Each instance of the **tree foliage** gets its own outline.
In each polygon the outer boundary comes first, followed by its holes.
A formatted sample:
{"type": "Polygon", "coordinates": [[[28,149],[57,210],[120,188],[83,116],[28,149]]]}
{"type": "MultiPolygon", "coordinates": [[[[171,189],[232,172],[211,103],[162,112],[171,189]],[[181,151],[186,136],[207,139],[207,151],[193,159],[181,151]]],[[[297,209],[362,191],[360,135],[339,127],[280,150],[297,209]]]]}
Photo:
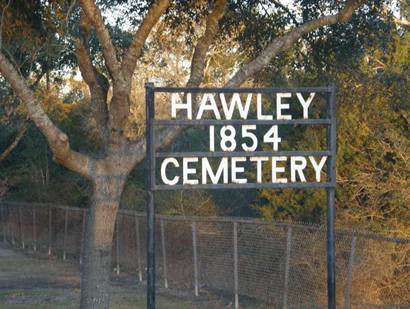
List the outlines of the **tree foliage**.
{"type": "MultiPolygon", "coordinates": [[[[336,81],[338,88],[338,145],[337,172],[338,188],[337,193],[338,219],[340,225],[366,228],[374,231],[409,237],[410,231],[406,223],[409,219],[410,212],[408,207],[410,182],[409,149],[410,143],[409,118],[410,106],[405,98],[409,96],[410,82],[407,71],[409,64],[409,45],[408,32],[401,33],[401,29],[391,29],[390,33],[381,33],[378,42],[363,50],[360,55],[354,62],[350,59],[338,62],[328,71],[324,71],[320,63],[317,70],[309,68],[308,72],[317,72],[307,76],[301,73],[302,80],[307,81],[312,77],[314,81],[330,79],[336,81]]],[[[317,191],[304,192],[300,191],[284,190],[278,193],[262,189],[260,193],[261,200],[255,206],[263,217],[289,220],[322,222],[325,215],[325,193],[317,191]]],[[[317,130],[309,129],[299,138],[298,147],[323,148],[323,133],[317,130]]]]}

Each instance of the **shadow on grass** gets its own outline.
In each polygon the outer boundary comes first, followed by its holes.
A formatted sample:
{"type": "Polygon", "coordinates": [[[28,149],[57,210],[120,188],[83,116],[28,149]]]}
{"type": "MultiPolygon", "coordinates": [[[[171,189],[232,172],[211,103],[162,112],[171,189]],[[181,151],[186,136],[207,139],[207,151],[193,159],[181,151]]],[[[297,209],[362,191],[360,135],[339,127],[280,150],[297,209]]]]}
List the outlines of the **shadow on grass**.
{"type": "MultiPolygon", "coordinates": [[[[24,255],[9,249],[0,248],[0,308],[16,309],[19,308],[79,308],[80,293],[79,270],[77,265],[59,260],[24,255]]],[[[145,290],[144,286],[138,284],[136,280],[130,280],[129,276],[119,277],[114,279],[111,288],[111,304],[110,308],[146,308],[145,290]]],[[[189,300],[183,299],[173,296],[157,295],[157,308],[181,309],[184,308],[201,308],[210,307],[196,304],[189,300]]]]}

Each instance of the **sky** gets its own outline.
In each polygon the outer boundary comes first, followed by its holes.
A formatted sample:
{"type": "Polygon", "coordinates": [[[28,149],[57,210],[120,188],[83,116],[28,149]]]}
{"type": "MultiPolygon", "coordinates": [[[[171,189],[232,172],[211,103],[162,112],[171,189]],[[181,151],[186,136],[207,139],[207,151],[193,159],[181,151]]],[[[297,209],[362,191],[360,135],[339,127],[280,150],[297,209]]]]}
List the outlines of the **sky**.
{"type": "MultiPolygon", "coordinates": [[[[103,15],[106,22],[112,26],[116,25],[118,19],[126,14],[127,10],[127,6],[131,6],[134,0],[128,0],[127,4],[118,5],[107,11],[103,12],[103,15]]],[[[390,10],[396,18],[400,18],[399,4],[400,0],[386,0],[387,3],[390,10]]],[[[299,13],[298,10],[297,1],[293,0],[279,0],[278,2],[289,9],[291,12],[299,13]]],[[[134,27],[132,24],[130,19],[122,19],[123,25],[123,29],[128,31],[132,31],[134,27]]],[[[300,19],[300,16],[297,16],[297,19],[300,19]]]]}

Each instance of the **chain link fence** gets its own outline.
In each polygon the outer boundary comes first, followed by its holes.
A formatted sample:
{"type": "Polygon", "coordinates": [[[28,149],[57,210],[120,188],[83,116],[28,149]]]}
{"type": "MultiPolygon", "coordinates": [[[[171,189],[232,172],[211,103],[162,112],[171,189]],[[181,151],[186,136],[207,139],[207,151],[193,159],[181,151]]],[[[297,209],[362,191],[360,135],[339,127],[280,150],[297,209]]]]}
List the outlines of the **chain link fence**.
{"type": "MultiPolygon", "coordinates": [[[[317,226],[279,223],[250,219],[158,216],[156,228],[157,285],[198,296],[215,294],[232,299],[233,307],[242,307],[244,303],[263,304],[270,308],[327,308],[326,275],[326,230],[317,226]]],[[[410,308],[410,240],[386,237],[349,230],[338,229],[336,233],[337,300],[338,308],[410,308]]],[[[22,249],[42,252],[65,259],[76,260],[80,263],[87,213],[86,209],[43,204],[32,204],[1,202],[0,207],[2,240],[22,249]]],[[[143,283],[145,279],[146,259],[146,219],[143,213],[120,209],[117,218],[112,252],[114,273],[125,272],[136,277],[143,283]]]]}

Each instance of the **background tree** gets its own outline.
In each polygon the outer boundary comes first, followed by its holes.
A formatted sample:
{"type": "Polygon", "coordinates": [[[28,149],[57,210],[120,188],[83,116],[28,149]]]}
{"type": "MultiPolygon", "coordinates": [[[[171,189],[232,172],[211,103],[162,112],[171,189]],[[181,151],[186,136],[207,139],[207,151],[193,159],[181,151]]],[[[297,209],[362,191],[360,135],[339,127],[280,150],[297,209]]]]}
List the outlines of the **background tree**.
{"type": "MultiPolygon", "coordinates": [[[[337,213],[338,225],[365,229],[396,236],[409,237],[410,231],[406,223],[409,218],[408,198],[410,185],[408,176],[410,169],[408,164],[409,138],[409,118],[410,106],[404,98],[408,97],[410,88],[408,71],[409,63],[409,29],[379,14],[370,24],[375,29],[384,29],[377,32],[367,29],[363,32],[343,36],[343,41],[335,41],[333,36],[328,37],[321,35],[316,38],[309,38],[308,52],[304,55],[304,68],[292,68],[291,79],[280,79],[289,85],[298,84],[308,84],[333,80],[338,87],[338,137],[337,178],[338,182],[337,199],[337,213]],[[355,45],[360,46],[359,50],[351,47],[355,45]]],[[[321,190],[307,191],[284,190],[273,192],[261,189],[255,208],[259,214],[267,219],[322,222],[325,215],[325,196],[321,190]]],[[[296,147],[323,148],[321,131],[310,129],[304,132],[295,132],[296,147]]],[[[407,16],[405,6],[401,6],[401,16],[407,16]]],[[[289,58],[299,62],[298,56],[293,53],[289,58]]],[[[268,74],[260,78],[261,82],[269,80],[268,74]]],[[[353,19],[352,23],[359,22],[353,19]]]]}

